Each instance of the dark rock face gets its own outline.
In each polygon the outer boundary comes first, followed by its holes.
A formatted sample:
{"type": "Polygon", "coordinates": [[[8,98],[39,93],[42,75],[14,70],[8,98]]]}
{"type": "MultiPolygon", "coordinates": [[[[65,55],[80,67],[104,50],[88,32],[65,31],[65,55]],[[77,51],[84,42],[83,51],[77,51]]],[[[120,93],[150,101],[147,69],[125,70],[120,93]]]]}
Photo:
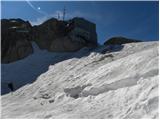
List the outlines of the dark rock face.
{"type": "Polygon", "coordinates": [[[10,19],[8,20],[4,19],[2,20],[1,21],[2,39],[1,43],[2,41],[1,55],[2,63],[8,63],[13,62],[17,60],[21,59],[27,56],[33,52],[32,46],[30,42],[31,38],[30,34],[31,26],[29,22],[26,22],[20,19],[10,19]]]}
{"type": "Polygon", "coordinates": [[[75,41],[70,38],[69,36],[65,36],[65,37],[58,38],[53,41],[52,42],[52,43],[49,50],[55,52],[69,52],[76,51],[84,47],[84,45],[80,42],[75,41]]]}
{"type": "Polygon", "coordinates": [[[50,46],[54,40],[55,41],[58,38],[60,38],[64,36],[65,36],[66,32],[65,31],[65,22],[59,21],[57,19],[51,18],[53,19],[50,19],[40,25],[36,26],[33,27],[33,38],[34,40],[38,45],[41,49],[45,49],[50,50],[50,46]]]}
{"type": "Polygon", "coordinates": [[[31,43],[31,41],[35,41],[39,47],[41,49],[45,49],[49,51],[56,52],[68,52],[77,51],[84,47],[93,47],[97,46],[97,42],[96,25],[82,18],[77,17],[67,21],[63,21],[52,18],[39,25],[35,26],[31,26],[31,25],[28,21],[24,21],[20,19],[3,19],[1,20],[2,26],[1,25],[2,33],[2,63],[8,63],[16,61],[28,56],[32,53],[33,53],[33,49],[31,43]]]}
{"type": "Polygon", "coordinates": [[[105,42],[104,45],[119,45],[129,43],[138,42],[142,42],[138,40],[129,39],[122,37],[114,37],[110,39],[105,42]]]}
{"type": "Polygon", "coordinates": [[[68,26],[68,27],[70,30],[69,34],[72,38],[73,35],[75,38],[76,39],[80,41],[81,40],[83,41],[84,40],[88,46],[89,44],[95,46],[93,45],[97,45],[97,39],[96,26],[95,24],[88,21],[82,18],[80,18],[76,17],[69,21],[68,26]]]}
{"type": "Polygon", "coordinates": [[[75,18],[71,20],[67,21],[59,21],[56,19],[53,18],[48,20],[42,24],[38,26],[34,26],[33,29],[33,33],[34,39],[38,45],[41,49],[46,49],[50,51],[57,52],[67,52],[76,51],[80,49],[85,46],[92,46],[92,47],[97,45],[97,39],[96,28],[95,24],[92,23],[82,18],[75,18]]]}

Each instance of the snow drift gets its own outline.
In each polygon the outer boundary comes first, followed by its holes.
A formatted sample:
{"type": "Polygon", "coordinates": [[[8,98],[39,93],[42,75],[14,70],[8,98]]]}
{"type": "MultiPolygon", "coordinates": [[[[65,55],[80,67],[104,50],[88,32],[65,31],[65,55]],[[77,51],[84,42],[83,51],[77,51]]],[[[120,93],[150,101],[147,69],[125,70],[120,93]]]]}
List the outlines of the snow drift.
{"type": "MultiPolygon", "coordinates": [[[[12,93],[9,93],[2,96],[2,118],[158,118],[158,71],[159,73],[158,64],[158,42],[142,42],[140,43],[133,43],[125,44],[121,50],[113,50],[109,52],[106,52],[107,46],[100,46],[94,50],[90,51],[87,48],[73,54],[56,54],[52,55],[49,53],[44,53],[51,57],[46,58],[41,56],[38,61],[34,61],[38,54],[42,54],[42,51],[38,51],[24,60],[6,65],[2,65],[2,77],[5,77],[5,80],[12,78],[15,84],[22,84],[18,81],[30,80],[34,78],[35,82],[28,84],[24,84],[24,86],[12,93]],[[33,74],[34,70],[38,70],[47,65],[51,65],[45,71],[37,72],[42,74],[39,76],[33,74]],[[60,57],[66,58],[66,56],[70,56],[68,60],[62,60],[58,62],[54,62],[55,55],[58,55],[57,59],[60,57]],[[28,73],[29,71],[28,78],[23,78],[23,75],[28,73]],[[28,61],[30,61],[30,65],[28,67],[28,61]],[[15,68],[17,63],[19,68],[15,68]],[[47,64],[44,60],[48,59],[47,64]],[[27,70],[21,70],[22,68],[27,70]]],[[[119,47],[114,45],[115,49],[119,47]]]]}

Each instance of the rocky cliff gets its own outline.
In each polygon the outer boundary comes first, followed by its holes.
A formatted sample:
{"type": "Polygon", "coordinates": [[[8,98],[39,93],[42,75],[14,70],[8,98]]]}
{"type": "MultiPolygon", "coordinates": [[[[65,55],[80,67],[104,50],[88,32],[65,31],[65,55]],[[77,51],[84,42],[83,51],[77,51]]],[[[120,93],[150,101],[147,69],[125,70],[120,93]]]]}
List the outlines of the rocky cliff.
{"type": "Polygon", "coordinates": [[[14,19],[6,20],[8,19],[3,19],[2,21],[1,19],[2,42],[1,40],[2,44],[1,53],[2,54],[1,59],[2,57],[2,63],[7,63],[15,61],[23,58],[27,56],[32,53],[33,53],[33,51],[30,41],[32,40],[31,37],[31,32],[32,28],[31,24],[27,21],[24,21],[20,19],[14,19]]]}
{"type": "Polygon", "coordinates": [[[31,24],[27,21],[25,21],[21,19],[1,19],[2,27],[2,63],[8,63],[13,62],[28,56],[29,55],[33,53],[33,49],[31,43],[31,41],[35,41],[39,47],[41,49],[45,49],[49,51],[56,52],[73,52],[79,50],[84,47],[93,47],[97,46],[97,42],[96,25],[93,23],[86,20],[85,19],[77,17],[67,21],[61,21],[54,18],[52,18],[39,25],[35,26],[31,26],[31,24]]]}

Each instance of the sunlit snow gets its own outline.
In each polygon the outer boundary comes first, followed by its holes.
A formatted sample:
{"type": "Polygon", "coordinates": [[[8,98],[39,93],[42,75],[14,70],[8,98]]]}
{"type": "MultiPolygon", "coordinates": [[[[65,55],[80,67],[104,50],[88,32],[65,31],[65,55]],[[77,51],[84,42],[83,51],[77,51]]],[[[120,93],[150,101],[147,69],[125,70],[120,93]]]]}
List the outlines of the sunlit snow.
{"type": "MultiPolygon", "coordinates": [[[[104,46],[100,46],[93,51],[88,53],[88,55],[82,55],[89,49],[84,49],[76,53],[71,54],[67,53],[60,54],[58,53],[51,53],[34,48],[35,52],[31,55],[23,60],[18,61],[14,63],[2,65],[2,86],[3,82],[12,81],[17,87],[22,86],[21,88],[12,93],[9,93],[2,96],[2,118],[158,118],[158,55],[158,42],[143,42],[139,43],[132,43],[124,45],[122,49],[120,50],[113,51],[102,54],[106,47],[104,46]],[[64,60],[65,56],[70,56],[69,59],[64,60]],[[23,86],[23,82],[25,82],[24,86],[23,86]]],[[[9,91],[4,85],[4,93],[9,91]]]]}

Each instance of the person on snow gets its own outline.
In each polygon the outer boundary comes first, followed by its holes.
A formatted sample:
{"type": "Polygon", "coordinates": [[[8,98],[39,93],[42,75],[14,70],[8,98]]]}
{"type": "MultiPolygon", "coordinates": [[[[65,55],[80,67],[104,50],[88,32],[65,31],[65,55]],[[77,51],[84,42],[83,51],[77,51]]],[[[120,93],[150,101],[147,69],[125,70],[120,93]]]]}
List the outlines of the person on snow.
{"type": "Polygon", "coordinates": [[[8,87],[11,91],[12,93],[14,90],[14,88],[13,83],[9,82],[11,83],[8,83],[8,87]]]}

